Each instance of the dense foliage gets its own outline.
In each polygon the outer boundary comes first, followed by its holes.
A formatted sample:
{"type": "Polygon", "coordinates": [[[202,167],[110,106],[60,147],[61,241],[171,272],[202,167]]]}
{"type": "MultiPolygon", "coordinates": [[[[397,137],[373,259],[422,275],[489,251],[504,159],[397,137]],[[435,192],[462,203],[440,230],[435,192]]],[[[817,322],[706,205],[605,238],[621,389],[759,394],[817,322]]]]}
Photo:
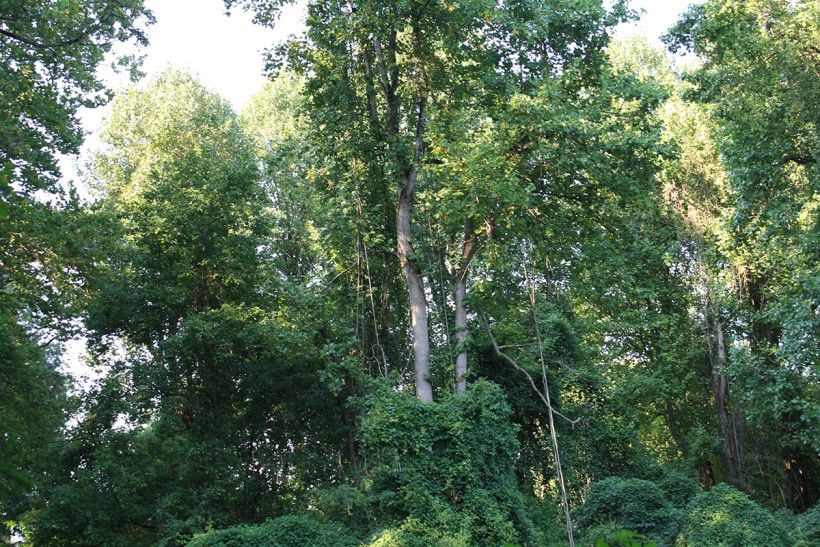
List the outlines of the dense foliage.
{"type": "Polygon", "coordinates": [[[657,539],[661,543],[671,544],[677,534],[677,521],[679,516],[658,485],[650,481],[639,479],[626,479],[619,477],[609,477],[593,484],[590,488],[584,504],[578,512],[578,524],[585,528],[600,523],[613,523],[617,528],[637,531],[652,539],[657,539]]]}
{"type": "Polygon", "coordinates": [[[753,502],[744,494],[725,484],[719,484],[709,491],[695,496],[690,503],[680,536],[680,542],[685,545],[789,545],[789,537],[785,528],[773,515],[753,502]]]}
{"type": "MultiPolygon", "coordinates": [[[[94,71],[118,40],[144,41],[143,24],[152,21],[141,2],[0,2],[0,98],[0,464],[0,511],[5,539],[36,545],[367,545],[373,546],[560,545],[813,545],[820,534],[819,280],[818,115],[818,2],[710,0],[691,7],[664,38],[672,51],[688,50],[699,59],[695,68],[680,70],[646,40],[611,41],[615,26],[634,17],[625,3],[594,0],[306,1],[307,32],[266,53],[269,81],[240,113],[186,72],[170,69],[118,94],[85,180],[89,200],[58,179],[57,153],[75,153],[81,141],[76,110],[108,98],[94,71]],[[85,360],[98,379],[81,386],[61,371],[71,337],[85,341],[85,360]]],[[[227,0],[226,8],[250,10],[258,24],[273,26],[287,0],[227,0]]]]}
{"type": "MultiPolygon", "coordinates": [[[[131,40],[145,44],[144,26],[153,20],[141,0],[72,2],[47,2],[4,0],[0,4],[0,208],[0,422],[0,520],[7,522],[30,510],[39,477],[44,473],[50,444],[56,440],[73,404],[66,397],[67,379],[58,372],[60,344],[76,332],[77,318],[82,312],[82,281],[77,272],[87,259],[83,252],[90,234],[79,204],[69,185],[59,185],[58,153],[77,154],[83,135],[77,116],[78,108],[103,104],[110,96],[97,75],[97,67],[116,42],[131,40]]],[[[0,538],[6,540],[8,529],[4,525],[0,538]]],[[[120,64],[133,66],[133,60],[122,59],[120,64]]]]}
{"type": "Polygon", "coordinates": [[[320,524],[309,517],[297,516],[284,516],[256,526],[241,525],[229,528],[197,535],[187,545],[191,547],[258,547],[276,545],[284,547],[319,547],[332,545],[342,547],[354,547],[360,544],[355,538],[340,531],[337,527],[320,524]]]}

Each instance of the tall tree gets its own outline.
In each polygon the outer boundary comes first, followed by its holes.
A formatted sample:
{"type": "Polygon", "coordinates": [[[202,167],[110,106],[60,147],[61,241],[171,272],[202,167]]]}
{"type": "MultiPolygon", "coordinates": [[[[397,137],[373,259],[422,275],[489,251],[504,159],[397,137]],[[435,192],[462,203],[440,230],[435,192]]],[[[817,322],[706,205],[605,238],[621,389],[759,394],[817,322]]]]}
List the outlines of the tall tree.
{"type": "Polygon", "coordinates": [[[107,147],[95,161],[94,175],[103,195],[94,212],[99,228],[94,241],[101,257],[86,272],[90,300],[86,317],[92,360],[108,374],[84,399],[83,414],[70,430],[46,490],[48,499],[33,526],[37,543],[151,544],[162,539],[184,541],[211,521],[221,526],[263,518],[283,509],[287,492],[341,474],[338,447],[344,432],[337,399],[318,379],[321,350],[310,311],[315,301],[287,296],[286,276],[262,258],[278,254],[273,240],[268,239],[268,202],[260,184],[255,149],[229,105],[184,73],[166,72],[144,90],[134,89],[116,99],[104,138],[107,147]],[[108,500],[96,514],[84,508],[93,499],[108,500]],[[317,463],[295,465],[296,460],[315,457],[317,463]],[[141,460],[151,457],[153,465],[145,469],[141,460]]]}
{"type": "Polygon", "coordinates": [[[88,235],[77,197],[58,187],[59,173],[56,154],[75,154],[84,137],[77,116],[78,108],[97,106],[110,97],[96,71],[115,43],[132,39],[144,45],[144,25],[152,20],[142,1],[43,2],[5,0],[0,3],[0,194],[0,339],[0,401],[3,431],[0,452],[0,519],[10,523],[29,506],[49,446],[56,438],[68,404],[65,395],[66,379],[56,371],[60,364],[58,344],[77,330],[74,320],[79,312],[83,285],[76,272],[85,261],[84,244],[88,235]]]}
{"type": "MultiPolygon", "coordinates": [[[[430,402],[433,398],[429,312],[419,221],[413,221],[418,189],[428,177],[427,167],[439,161],[430,127],[449,124],[452,137],[465,138],[458,130],[471,131],[471,123],[492,115],[518,90],[529,90],[537,79],[560,73],[575,64],[580,72],[593,69],[607,40],[606,30],[625,13],[619,2],[611,15],[596,1],[578,3],[558,1],[535,6],[526,3],[462,2],[454,5],[426,2],[335,5],[321,1],[308,4],[308,30],[304,39],[292,41],[269,57],[271,69],[285,62],[309,76],[306,89],[315,126],[323,137],[350,136],[335,146],[345,148],[334,156],[362,162],[373,177],[368,183],[379,197],[395,192],[395,218],[381,221],[382,237],[394,238],[408,299],[414,362],[413,371],[417,398],[430,402]],[[347,133],[350,127],[361,128],[357,133],[347,133]]],[[[478,215],[468,194],[462,196],[458,235],[460,256],[452,270],[455,290],[458,343],[463,347],[466,279],[477,236],[490,219],[478,215]]],[[[227,6],[240,5],[254,11],[258,22],[273,25],[284,2],[228,1],[227,6]]],[[[457,353],[456,389],[463,390],[466,358],[463,351],[457,353]]],[[[491,158],[480,157],[482,164],[469,168],[501,171],[491,158]]]]}
{"type": "Polygon", "coordinates": [[[818,450],[817,377],[818,335],[817,300],[818,218],[818,115],[815,106],[818,100],[818,52],[815,45],[820,37],[820,14],[817,2],[790,2],[783,0],[758,0],[751,2],[710,2],[691,8],[671,31],[667,39],[671,49],[686,48],[700,56],[705,64],[690,77],[695,86],[694,97],[713,106],[718,128],[719,150],[727,168],[731,214],[727,227],[733,247],[730,254],[738,269],[738,291],[742,298],[738,337],[749,341],[743,351],[736,351],[736,376],[744,395],[744,409],[756,429],[766,427],[778,432],[775,436],[789,490],[788,505],[803,510],[820,498],[818,450]]]}

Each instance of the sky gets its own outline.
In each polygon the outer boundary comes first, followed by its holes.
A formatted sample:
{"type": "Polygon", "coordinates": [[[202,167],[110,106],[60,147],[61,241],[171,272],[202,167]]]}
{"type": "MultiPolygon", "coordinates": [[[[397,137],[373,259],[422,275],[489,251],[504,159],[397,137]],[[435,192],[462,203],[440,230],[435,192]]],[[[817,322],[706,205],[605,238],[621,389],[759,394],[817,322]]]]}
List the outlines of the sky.
{"type": "MultiPolygon", "coordinates": [[[[226,98],[239,111],[264,83],[262,51],[304,30],[304,9],[298,5],[286,7],[274,29],[264,28],[253,23],[249,15],[238,9],[226,16],[223,0],[149,0],[145,3],[154,13],[157,22],[148,29],[149,45],[138,53],[145,56],[143,68],[148,80],[169,66],[185,69],[198,77],[205,86],[226,98]]],[[[622,25],[616,31],[617,38],[643,35],[656,45],[661,46],[659,38],[694,0],[632,0],[631,8],[645,11],[639,21],[622,25]]],[[[98,134],[111,107],[107,106],[91,110],[81,110],[80,117],[87,135],[81,156],[61,158],[61,166],[66,178],[76,180],[85,156],[100,144],[98,134]]],[[[84,363],[84,340],[74,340],[67,345],[64,357],[65,369],[83,383],[96,376],[84,363]]],[[[102,68],[101,75],[115,93],[131,84],[126,76],[114,74],[110,69],[102,68]]],[[[121,47],[117,54],[134,53],[133,49],[121,47]]],[[[83,186],[79,185],[80,194],[84,195],[83,186]]]]}

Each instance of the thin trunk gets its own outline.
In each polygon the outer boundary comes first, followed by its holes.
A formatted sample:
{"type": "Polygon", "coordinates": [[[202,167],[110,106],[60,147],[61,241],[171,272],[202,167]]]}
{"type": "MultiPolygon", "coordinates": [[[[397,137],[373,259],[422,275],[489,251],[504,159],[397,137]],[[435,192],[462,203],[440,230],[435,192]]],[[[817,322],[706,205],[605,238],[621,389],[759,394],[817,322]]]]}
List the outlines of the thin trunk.
{"type": "Polygon", "coordinates": [[[730,411],[728,403],[729,391],[729,378],[725,375],[728,361],[725,337],[721,321],[720,313],[713,311],[709,289],[709,282],[706,266],[701,262],[701,274],[703,283],[706,288],[706,300],[703,312],[705,320],[705,336],[709,352],[711,366],[710,383],[714,397],[715,411],[718,423],[721,446],[722,480],[731,484],[738,485],[740,477],[740,444],[737,436],[736,419],[736,413],[730,411]],[[714,338],[714,347],[712,342],[714,338]]]}
{"type": "Polygon", "coordinates": [[[529,288],[532,314],[538,345],[542,376],[543,390],[548,409],[549,429],[554,453],[559,490],[565,515],[566,524],[569,546],[574,547],[573,526],[565,481],[561,463],[560,454],[552,407],[548,381],[546,364],[536,308],[536,295],[535,290],[527,270],[526,263],[524,263],[524,272],[529,288]]]}
{"type": "MultiPolygon", "coordinates": [[[[553,408],[549,394],[549,387],[547,382],[545,362],[542,360],[542,368],[544,391],[540,390],[531,375],[510,356],[502,351],[493,334],[486,316],[479,306],[478,312],[494,350],[498,357],[512,366],[526,377],[531,387],[543,402],[549,414],[549,420],[550,430],[556,462],[556,472],[559,482],[562,504],[565,514],[568,538],[570,547],[574,546],[573,528],[570,509],[561,466],[554,421],[554,416],[560,417],[572,426],[579,422],[581,418],[571,419],[553,408]]],[[[540,333],[539,335],[539,350],[543,356],[543,347],[540,342],[540,333]]]]}
{"type": "MultiPolygon", "coordinates": [[[[411,225],[415,187],[423,146],[425,108],[426,104],[424,94],[419,94],[416,105],[415,143],[411,162],[402,175],[402,183],[396,206],[396,220],[397,250],[409,296],[414,362],[414,375],[417,398],[424,402],[433,402],[433,393],[429,375],[429,356],[430,348],[428,328],[428,312],[422,271],[416,261],[411,241],[411,225]]],[[[373,47],[379,83],[386,103],[387,145],[395,152],[399,144],[399,121],[400,109],[396,92],[401,78],[397,61],[397,29],[391,29],[387,38],[386,48],[379,38],[373,38],[373,47]]],[[[420,40],[420,30],[414,26],[414,40],[420,40]]]]}
{"type": "Polygon", "coordinates": [[[465,346],[467,336],[467,320],[466,303],[467,285],[466,280],[470,262],[475,251],[476,241],[476,236],[471,220],[465,221],[464,240],[461,259],[461,265],[456,273],[454,295],[456,340],[458,351],[455,363],[455,393],[460,394],[466,392],[467,354],[465,346]]]}
{"type": "Polygon", "coordinates": [[[736,484],[738,479],[738,465],[739,461],[736,449],[738,444],[735,435],[735,430],[732,417],[729,412],[727,404],[728,394],[728,379],[724,373],[727,363],[727,355],[723,331],[719,317],[714,320],[714,326],[716,345],[716,362],[711,375],[711,384],[715,399],[715,407],[720,430],[725,481],[732,484],[736,484]]]}
{"type": "Polygon", "coordinates": [[[428,313],[422,273],[414,257],[414,252],[411,242],[411,222],[415,187],[423,142],[423,137],[425,102],[421,99],[417,103],[416,140],[412,164],[403,177],[403,183],[399,195],[396,213],[397,235],[397,248],[409,295],[413,339],[414,371],[417,398],[424,402],[432,402],[433,398],[432,386],[429,376],[429,352],[428,313]]]}

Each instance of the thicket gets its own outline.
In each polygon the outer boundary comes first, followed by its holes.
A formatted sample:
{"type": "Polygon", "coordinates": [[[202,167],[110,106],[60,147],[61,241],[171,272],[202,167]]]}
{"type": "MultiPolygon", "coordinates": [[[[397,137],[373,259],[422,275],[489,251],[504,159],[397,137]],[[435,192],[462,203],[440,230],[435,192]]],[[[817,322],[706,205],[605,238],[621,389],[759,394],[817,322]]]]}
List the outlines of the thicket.
{"type": "Polygon", "coordinates": [[[283,516],[255,526],[242,525],[197,535],[188,543],[188,547],[266,547],[271,546],[294,547],[322,547],[327,546],[354,547],[360,544],[356,538],[347,534],[337,526],[323,524],[308,516],[283,516]]]}

